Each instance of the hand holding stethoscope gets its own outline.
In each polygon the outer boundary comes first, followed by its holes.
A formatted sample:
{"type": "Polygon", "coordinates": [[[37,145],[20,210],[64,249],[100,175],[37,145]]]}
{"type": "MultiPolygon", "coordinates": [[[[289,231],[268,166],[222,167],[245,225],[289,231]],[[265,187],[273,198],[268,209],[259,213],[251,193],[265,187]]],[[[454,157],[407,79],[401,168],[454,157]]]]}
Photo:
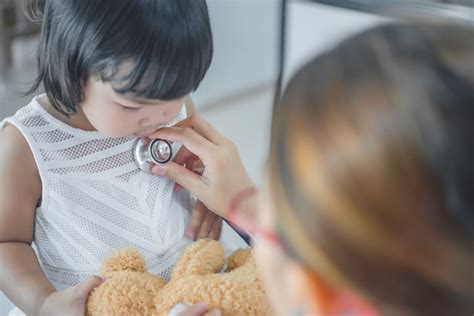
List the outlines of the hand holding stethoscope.
{"type": "Polygon", "coordinates": [[[184,146],[176,155],[173,161],[169,161],[165,164],[155,164],[151,169],[154,174],[167,177],[190,191],[211,210],[222,217],[226,217],[225,213],[233,197],[253,184],[242,163],[237,149],[234,143],[223,136],[206,121],[199,116],[193,115],[174,126],[160,129],[148,136],[152,139],[157,139],[180,143],[184,146]]]}

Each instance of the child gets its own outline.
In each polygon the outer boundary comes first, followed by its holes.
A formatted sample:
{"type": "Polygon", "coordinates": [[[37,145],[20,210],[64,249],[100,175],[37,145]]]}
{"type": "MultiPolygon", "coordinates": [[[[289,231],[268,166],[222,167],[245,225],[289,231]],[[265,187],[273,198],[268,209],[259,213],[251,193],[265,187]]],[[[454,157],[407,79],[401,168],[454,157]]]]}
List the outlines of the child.
{"type": "MultiPolygon", "coordinates": [[[[103,281],[99,277],[84,279],[97,273],[103,259],[117,248],[136,247],[146,258],[147,268],[152,272],[166,278],[182,249],[192,240],[184,237],[192,202],[189,192],[174,190],[171,181],[141,171],[134,162],[132,149],[136,138],[146,136],[161,126],[168,126],[186,118],[185,97],[199,86],[211,62],[213,50],[211,29],[205,0],[170,1],[148,0],[137,1],[87,0],[46,0],[43,12],[43,24],[38,55],[39,75],[32,90],[43,84],[46,94],[36,97],[26,106],[2,123],[0,134],[0,202],[0,288],[26,314],[83,314],[85,298],[91,289],[103,281]],[[33,240],[37,249],[37,257],[31,246],[33,240]]],[[[221,222],[214,216],[201,212],[209,237],[218,238],[221,222]]]]}

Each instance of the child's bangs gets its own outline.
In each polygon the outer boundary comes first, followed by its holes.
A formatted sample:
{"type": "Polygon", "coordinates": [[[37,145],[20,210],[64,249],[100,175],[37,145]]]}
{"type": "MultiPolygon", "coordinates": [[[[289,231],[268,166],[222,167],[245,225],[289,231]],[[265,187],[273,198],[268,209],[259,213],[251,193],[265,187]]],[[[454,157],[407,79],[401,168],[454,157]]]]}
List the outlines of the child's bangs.
{"type": "Polygon", "coordinates": [[[116,92],[121,94],[132,93],[138,97],[147,99],[170,100],[185,96],[196,89],[204,77],[211,63],[213,51],[211,33],[203,30],[193,31],[181,28],[169,29],[167,34],[151,32],[144,32],[132,41],[121,47],[119,56],[111,57],[100,72],[101,79],[106,82],[112,82],[116,92]]]}
{"type": "Polygon", "coordinates": [[[103,81],[111,83],[115,91],[119,94],[132,94],[138,97],[146,99],[171,100],[184,96],[195,90],[199,84],[205,72],[205,68],[202,70],[198,68],[193,70],[189,67],[180,67],[180,61],[176,61],[177,65],[170,67],[170,65],[161,65],[148,59],[142,59],[138,61],[127,61],[119,62],[114,66],[103,71],[100,76],[103,81]]]}

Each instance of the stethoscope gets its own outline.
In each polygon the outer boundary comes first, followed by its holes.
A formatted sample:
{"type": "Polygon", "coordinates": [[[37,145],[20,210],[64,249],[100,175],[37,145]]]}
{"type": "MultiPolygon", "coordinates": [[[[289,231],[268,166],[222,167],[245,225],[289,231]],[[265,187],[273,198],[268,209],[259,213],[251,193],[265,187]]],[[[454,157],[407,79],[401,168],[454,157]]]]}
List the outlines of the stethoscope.
{"type": "MultiPolygon", "coordinates": [[[[135,161],[139,169],[150,174],[152,165],[160,165],[165,164],[172,160],[174,152],[172,144],[168,141],[163,139],[154,139],[140,138],[135,141],[133,150],[134,156],[135,161]]],[[[240,235],[246,243],[250,245],[250,236],[243,232],[239,230],[230,223],[228,222],[231,228],[236,231],[236,233],[240,235]]]]}
{"type": "Polygon", "coordinates": [[[136,163],[138,168],[146,172],[151,173],[151,167],[154,165],[167,164],[173,157],[174,151],[172,145],[169,141],[162,139],[156,139],[138,138],[135,142],[133,147],[134,159],[136,163]]]}

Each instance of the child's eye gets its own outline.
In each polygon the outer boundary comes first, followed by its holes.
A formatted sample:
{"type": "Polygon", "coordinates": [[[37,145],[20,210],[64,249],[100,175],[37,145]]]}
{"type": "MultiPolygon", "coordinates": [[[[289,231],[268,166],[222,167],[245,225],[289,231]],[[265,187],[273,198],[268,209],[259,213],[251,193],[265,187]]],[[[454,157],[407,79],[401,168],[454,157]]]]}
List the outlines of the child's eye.
{"type": "Polygon", "coordinates": [[[116,103],[123,109],[129,111],[137,112],[138,111],[142,108],[140,107],[128,107],[119,103],[116,103]]]}

